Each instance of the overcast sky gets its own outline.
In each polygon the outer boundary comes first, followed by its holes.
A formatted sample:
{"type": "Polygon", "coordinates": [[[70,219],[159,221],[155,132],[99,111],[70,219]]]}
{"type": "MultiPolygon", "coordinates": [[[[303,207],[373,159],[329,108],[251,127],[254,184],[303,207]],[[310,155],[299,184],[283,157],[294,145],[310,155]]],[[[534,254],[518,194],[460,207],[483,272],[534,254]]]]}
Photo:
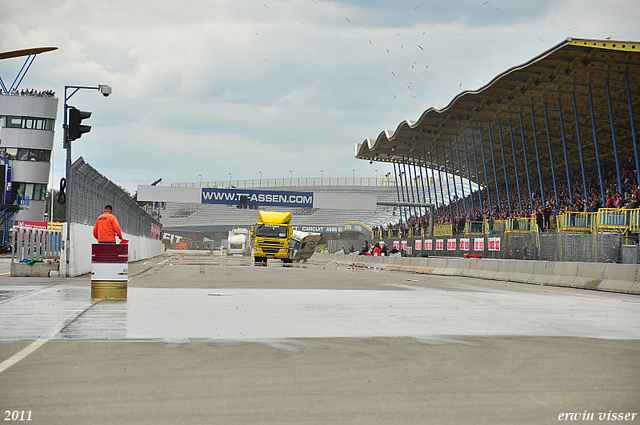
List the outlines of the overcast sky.
{"type": "MultiPolygon", "coordinates": [[[[80,90],[68,103],[94,114],[86,123],[94,128],[72,145],[73,158],[81,157],[108,178],[132,192],[162,177],[163,184],[219,180],[260,178],[281,178],[296,177],[321,177],[350,177],[370,177],[392,171],[391,165],[355,160],[355,144],[395,128],[405,119],[417,120],[426,108],[446,106],[460,91],[478,89],[500,73],[534,57],[569,37],[640,41],[639,0],[453,0],[443,1],[421,0],[183,0],[0,0],[0,51],[49,46],[60,48],[38,56],[20,87],[55,91],[60,100],[55,140],[55,188],[64,173],[61,124],[65,85],[111,85],[114,93],[106,99],[96,91],[80,90]]],[[[10,85],[25,59],[0,60],[0,77],[10,85]]]]}

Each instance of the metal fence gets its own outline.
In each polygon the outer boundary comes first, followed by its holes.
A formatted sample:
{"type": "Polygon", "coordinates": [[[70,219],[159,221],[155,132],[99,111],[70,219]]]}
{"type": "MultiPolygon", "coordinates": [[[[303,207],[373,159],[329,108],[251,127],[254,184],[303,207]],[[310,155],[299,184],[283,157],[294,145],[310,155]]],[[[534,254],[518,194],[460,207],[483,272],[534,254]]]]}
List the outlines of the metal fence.
{"type": "MultiPolygon", "coordinates": [[[[574,234],[558,232],[528,233],[523,232],[492,235],[467,235],[422,237],[386,238],[372,238],[370,245],[383,240],[390,248],[397,247],[405,257],[437,256],[448,257],[463,257],[468,254],[481,256],[483,258],[586,262],[619,263],[623,260],[622,251],[625,243],[630,243],[622,233],[574,234]]],[[[332,253],[340,250],[342,246],[347,246],[355,241],[346,241],[329,241],[328,248],[332,253]]],[[[360,250],[363,240],[355,242],[355,249],[360,250]]]]}
{"type": "Polygon", "coordinates": [[[24,259],[39,260],[50,258],[59,258],[62,247],[62,235],[61,231],[39,229],[23,227],[14,227],[11,232],[12,262],[18,261],[19,262],[24,259]]]}
{"type": "Polygon", "coordinates": [[[72,190],[70,222],[93,226],[98,216],[103,213],[105,205],[109,204],[113,206],[113,213],[117,218],[123,232],[136,236],[151,237],[158,237],[161,227],[160,222],[154,219],[143,209],[123,190],[84,161],[82,157],[74,162],[71,168],[72,177],[71,182],[72,187],[66,190],[72,190]]]}

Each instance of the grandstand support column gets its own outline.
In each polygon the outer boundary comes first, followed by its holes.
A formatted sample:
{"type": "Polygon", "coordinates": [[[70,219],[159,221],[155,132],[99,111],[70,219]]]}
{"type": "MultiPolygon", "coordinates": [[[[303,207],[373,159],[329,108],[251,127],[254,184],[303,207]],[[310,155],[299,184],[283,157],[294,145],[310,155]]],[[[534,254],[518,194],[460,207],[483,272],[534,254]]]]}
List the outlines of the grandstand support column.
{"type": "MultiPolygon", "coordinates": [[[[460,213],[458,196],[457,193],[456,176],[454,172],[453,171],[454,166],[451,145],[451,141],[449,137],[448,141],[449,149],[451,166],[454,190],[454,194],[456,201],[456,206],[457,216],[460,217],[460,213]]],[[[446,163],[445,161],[445,165],[446,167],[446,163]]]]}
{"type": "Polygon", "coordinates": [[[585,174],[583,156],[581,139],[579,123],[577,108],[575,92],[572,92],[572,98],[574,113],[574,117],[576,129],[578,147],[579,151],[581,168],[582,174],[583,185],[584,195],[584,201],[587,205],[589,201],[588,198],[588,192],[586,182],[586,178],[585,174]]]}
{"type": "Polygon", "coordinates": [[[453,218],[453,213],[451,203],[450,182],[449,184],[448,174],[449,176],[448,169],[446,163],[446,155],[445,150],[443,145],[442,150],[443,162],[445,174],[447,191],[447,195],[449,207],[450,216],[453,218]]]}
{"type": "Polygon", "coordinates": [[[523,145],[523,153],[525,165],[525,172],[526,172],[528,188],[530,201],[530,209],[532,213],[534,209],[531,187],[530,176],[529,172],[527,156],[526,143],[524,133],[524,127],[522,114],[520,111],[519,116],[520,126],[522,143],[523,145]]]}
{"type": "MultiPolygon", "coordinates": [[[[538,149],[537,134],[536,130],[535,121],[534,107],[532,104],[531,107],[532,129],[534,140],[535,150],[537,163],[538,173],[542,204],[543,209],[546,205],[544,194],[543,182],[542,178],[540,160],[540,154],[538,149]]],[[[533,204],[532,206],[532,213],[533,211],[533,204]]]]}
{"type": "Polygon", "coordinates": [[[455,134],[456,152],[457,153],[458,167],[459,176],[461,184],[462,196],[463,207],[465,215],[465,218],[467,215],[467,211],[465,197],[464,184],[462,181],[462,171],[459,152],[459,145],[458,136],[459,135],[455,134]]]}
{"type": "Polygon", "coordinates": [[[588,97],[590,110],[590,114],[592,123],[592,129],[594,141],[595,152],[597,163],[599,179],[601,194],[602,203],[602,207],[606,207],[606,201],[604,191],[601,166],[600,163],[600,159],[598,147],[595,117],[593,103],[591,84],[588,84],[588,97]]]}
{"type": "MultiPolygon", "coordinates": [[[[413,181],[413,176],[411,172],[411,165],[409,162],[409,156],[407,156],[405,160],[403,157],[404,162],[406,163],[406,167],[408,170],[408,184],[409,182],[408,189],[410,186],[411,192],[411,201],[415,203],[415,195],[413,181]]],[[[416,218],[417,214],[415,207],[414,206],[413,210],[414,218],[415,216],[416,218]]]]}
{"type": "MultiPolygon", "coordinates": [[[[398,200],[399,203],[400,201],[400,192],[398,186],[398,173],[396,167],[396,162],[393,162],[395,178],[395,182],[398,200]]],[[[402,207],[399,208],[400,216],[401,220],[404,221],[403,218],[403,212],[402,207]]]]}
{"type": "Polygon", "coordinates": [[[489,138],[491,154],[492,162],[492,166],[494,174],[494,180],[496,188],[496,195],[498,211],[502,209],[502,208],[497,177],[497,168],[495,160],[494,147],[493,139],[492,138],[491,123],[492,122],[488,121],[488,126],[489,138]]]}
{"type": "MultiPolygon", "coordinates": [[[[419,167],[420,171],[420,180],[422,187],[422,191],[424,203],[425,202],[431,202],[431,198],[427,201],[426,191],[425,190],[423,171],[423,167],[421,166],[419,167]]],[[[426,159],[425,161],[425,168],[426,166],[426,159]]],[[[419,159],[418,162],[419,164],[419,159]]]]}
{"type": "MultiPolygon", "coordinates": [[[[439,208],[438,202],[437,189],[434,183],[434,195],[436,207],[436,210],[440,209],[439,208]]],[[[430,146],[430,163],[432,167],[431,170],[432,179],[434,178],[433,169],[433,161],[432,150],[430,146]]],[[[436,153],[436,159],[437,157],[437,151],[436,153]]],[[[437,163],[436,166],[437,168],[437,163]]]]}
{"type": "Polygon", "coordinates": [[[567,178],[567,184],[569,195],[570,205],[574,205],[573,201],[571,184],[568,157],[566,146],[566,141],[561,103],[559,97],[557,100],[559,117],[559,121],[563,145],[563,149],[565,161],[566,174],[567,178]]]}
{"type": "Polygon", "coordinates": [[[515,148],[515,143],[513,134],[513,130],[511,118],[509,118],[509,127],[510,137],[512,148],[512,154],[513,158],[515,175],[516,185],[518,195],[519,207],[521,214],[523,211],[522,202],[521,197],[519,181],[519,177],[516,157],[515,148]]]}
{"type": "Polygon", "coordinates": [[[498,120],[498,126],[500,142],[501,146],[502,156],[503,167],[505,179],[506,195],[508,203],[508,207],[509,211],[513,211],[511,206],[508,177],[506,166],[505,151],[502,130],[501,120],[498,120]]]}
{"type": "Polygon", "coordinates": [[[621,181],[619,161],[617,147],[615,132],[614,122],[614,118],[612,108],[611,97],[610,93],[609,78],[605,79],[605,83],[610,120],[612,139],[614,154],[616,165],[617,177],[619,188],[619,192],[621,196],[624,196],[624,193],[621,181]]]}
{"type": "MultiPolygon", "coordinates": [[[[415,182],[415,186],[416,196],[418,200],[419,203],[423,201],[421,200],[420,195],[420,190],[418,182],[418,175],[416,167],[416,160],[414,155],[411,159],[412,160],[414,179],[413,177],[413,182],[415,182]]],[[[423,212],[421,208],[418,208],[419,213],[419,217],[423,215],[423,212]]]]}
{"type": "MultiPolygon", "coordinates": [[[[473,131],[471,135],[472,139],[473,157],[474,159],[476,172],[476,176],[478,185],[480,185],[480,179],[477,161],[477,158],[475,140],[473,131]]],[[[483,206],[482,197],[482,192],[479,187],[478,193],[479,199],[479,208],[482,213],[483,206]]]]}
{"type": "MultiPolygon", "coordinates": [[[[404,156],[402,156],[402,168],[403,170],[401,174],[403,175],[404,179],[404,185],[406,193],[406,202],[411,202],[411,199],[409,195],[409,182],[407,178],[407,167],[406,160],[404,156]]],[[[411,215],[411,208],[408,209],[409,212],[408,219],[411,215]]],[[[414,216],[415,214],[415,209],[413,212],[414,216]]],[[[403,199],[404,201],[404,197],[403,195],[403,199]]]]}
{"type": "Polygon", "coordinates": [[[489,186],[487,169],[486,165],[485,152],[483,141],[483,137],[482,128],[479,129],[480,133],[480,138],[482,155],[482,159],[484,167],[484,171],[486,187],[487,191],[487,196],[489,208],[489,211],[493,210],[492,209],[490,190],[489,186]]]}
{"type": "Polygon", "coordinates": [[[628,74],[626,71],[624,74],[625,82],[629,111],[631,131],[633,142],[635,158],[636,168],[636,175],[638,182],[638,187],[640,187],[640,164],[638,152],[638,143],[636,139],[635,127],[633,114],[632,103],[630,94],[630,90],[628,78],[628,74]]]}
{"type": "MultiPolygon", "coordinates": [[[[436,145],[435,149],[437,168],[438,166],[438,179],[441,193],[442,209],[442,213],[444,216],[445,209],[444,200],[444,196],[442,184],[441,173],[441,167],[439,163],[439,160],[438,149],[436,145]]],[[[450,203],[449,206],[450,208],[450,203]]]]}
{"type": "MultiPolygon", "coordinates": [[[[468,153],[466,140],[466,136],[463,132],[463,141],[465,152],[465,157],[467,169],[467,179],[469,183],[469,190],[471,202],[472,212],[473,217],[475,218],[475,204],[473,195],[470,182],[471,182],[470,167],[469,168],[468,153]]],[[[476,163],[476,173],[477,171],[477,161],[476,163]]]]}
{"type": "Polygon", "coordinates": [[[546,132],[549,149],[550,161],[550,165],[551,167],[553,184],[554,188],[555,202],[556,208],[559,204],[558,199],[558,195],[556,183],[554,161],[553,163],[552,146],[550,132],[549,124],[547,107],[546,102],[543,102],[543,106],[545,122],[546,132]]]}

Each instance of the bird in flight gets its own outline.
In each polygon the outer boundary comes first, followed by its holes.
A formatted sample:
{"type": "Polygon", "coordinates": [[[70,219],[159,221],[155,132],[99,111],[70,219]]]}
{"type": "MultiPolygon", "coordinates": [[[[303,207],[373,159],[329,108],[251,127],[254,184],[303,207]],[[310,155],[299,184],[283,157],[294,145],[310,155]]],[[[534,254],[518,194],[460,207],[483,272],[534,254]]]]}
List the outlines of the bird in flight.
{"type": "Polygon", "coordinates": [[[351,22],[347,17],[345,17],[346,21],[351,22]]]}

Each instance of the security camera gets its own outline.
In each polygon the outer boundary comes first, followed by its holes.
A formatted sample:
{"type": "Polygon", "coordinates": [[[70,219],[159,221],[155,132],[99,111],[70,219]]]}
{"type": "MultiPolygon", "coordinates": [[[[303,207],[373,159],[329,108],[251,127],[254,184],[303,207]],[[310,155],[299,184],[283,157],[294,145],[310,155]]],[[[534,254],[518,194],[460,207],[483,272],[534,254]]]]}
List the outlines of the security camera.
{"type": "Polygon", "coordinates": [[[111,94],[112,90],[113,89],[109,86],[105,85],[100,85],[99,88],[100,93],[104,94],[102,95],[106,97],[107,97],[111,94]]]}

